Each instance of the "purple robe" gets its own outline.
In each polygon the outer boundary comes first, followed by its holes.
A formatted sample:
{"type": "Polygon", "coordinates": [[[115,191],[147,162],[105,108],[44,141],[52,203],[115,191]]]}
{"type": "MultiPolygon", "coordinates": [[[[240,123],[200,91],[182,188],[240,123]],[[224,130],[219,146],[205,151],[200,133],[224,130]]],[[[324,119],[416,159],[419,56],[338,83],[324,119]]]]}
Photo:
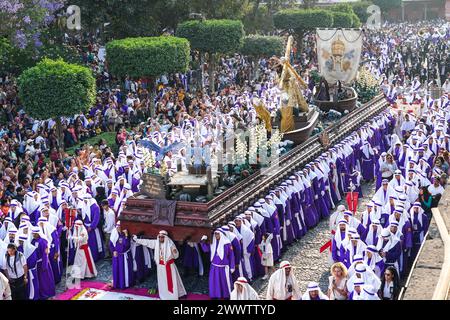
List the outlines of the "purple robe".
{"type": "Polygon", "coordinates": [[[91,251],[94,262],[104,258],[104,250],[101,252],[99,252],[99,244],[102,248],[103,246],[102,240],[98,245],[97,237],[96,233],[101,231],[98,229],[98,225],[100,218],[100,209],[98,205],[94,203],[90,206],[91,219],[86,215],[83,220],[87,230],[89,228],[91,229],[88,233],[88,244],[91,251]]]}
{"type": "MultiPolygon", "coordinates": [[[[224,254],[222,260],[219,256],[216,249],[214,257],[211,259],[211,264],[209,276],[209,296],[213,299],[229,299],[232,290],[231,275],[230,269],[234,268],[234,263],[235,259],[231,244],[225,244],[223,250],[224,248],[224,254]]],[[[211,247],[207,244],[202,242],[201,244],[203,251],[207,252],[211,252],[211,247]]],[[[216,243],[216,248],[219,244],[219,240],[216,243]]]]}
{"type": "Polygon", "coordinates": [[[426,214],[422,213],[422,223],[420,223],[419,218],[419,214],[414,212],[412,218],[411,216],[412,222],[412,243],[413,247],[411,251],[411,255],[412,259],[414,259],[421,245],[423,240],[421,242],[421,234],[423,238],[424,238],[429,226],[429,220],[426,214]]]}
{"type": "MultiPolygon", "coordinates": [[[[27,284],[27,296],[29,300],[38,300],[39,298],[39,281],[37,269],[37,262],[38,258],[37,253],[37,249],[26,259],[28,270],[28,280],[29,280],[27,284]],[[31,279],[31,275],[33,279],[32,281],[31,279]]],[[[18,250],[18,251],[23,253],[23,247],[19,245],[18,250]]]]}
{"type": "Polygon", "coordinates": [[[52,239],[52,243],[50,248],[49,251],[49,259],[51,264],[55,282],[55,284],[58,284],[61,280],[62,275],[63,271],[63,264],[60,256],[55,260],[54,258],[56,253],[60,254],[60,240],[58,232],[58,230],[55,230],[51,235],[52,239]]]}
{"type": "Polygon", "coordinates": [[[374,161],[373,156],[366,157],[364,153],[362,153],[361,162],[361,173],[364,180],[369,181],[373,180],[374,178],[374,161]]]}
{"type": "Polygon", "coordinates": [[[319,213],[318,213],[314,203],[314,196],[311,187],[305,187],[302,197],[303,210],[305,218],[305,222],[307,229],[310,229],[317,225],[320,219],[319,218],[319,213]]]}
{"type": "Polygon", "coordinates": [[[136,245],[134,257],[133,258],[136,264],[136,271],[134,271],[134,278],[138,283],[143,282],[150,272],[150,269],[146,266],[145,261],[144,250],[149,250],[145,247],[141,245],[136,245]]]}
{"type": "MultiPolygon", "coordinates": [[[[337,247],[336,241],[333,236],[331,249],[332,257],[334,262],[341,262],[345,264],[346,262],[346,251],[343,245],[341,244],[340,248],[337,247]]],[[[346,233],[341,231],[339,231],[341,235],[341,240],[345,239],[346,233]]]]}
{"type": "Polygon", "coordinates": [[[314,192],[314,201],[318,210],[321,219],[325,218],[329,216],[329,209],[326,203],[325,198],[321,193],[321,192],[326,190],[323,190],[325,189],[320,187],[319,179],[317,177],[312,180],[312,184],[314,192]]]}
{"type": "Polygon", "coordinates": [[[183,267],[190,269],[198,270],[199,268],[199,258],[201,258],[200,251],[199,253],[196,246],[191,246],[187,243],[184,244],[183,257],[183,267]]]}
{"type": "Polygon", "coordinates": [[[51,297],[55,296],[55,284],[52,270],[48,255],[46,251],[48,244],[47,240],[41,238],[31,240],[32,244],[37,247],[36,251],[37,255],[37,266],[36,264],[39,286],[39,299],[47,299],[51,297]]]}
{"type": "Polygon", "coordinates": [[[134,284],[133,271],[133,262],[130,247],[130,240],[121,233],[115,245],[110,241],[109,245],[111,253],[112,259],[113,286],[116,289],[124,289],[133,285],[134,284]],[[128,277],[129,281],[128,286],[126,284],[125,271],[126,269],[128,273],[128,277]],[[115,250],[118,254],[116,258],[113,254],[115,250]]]}

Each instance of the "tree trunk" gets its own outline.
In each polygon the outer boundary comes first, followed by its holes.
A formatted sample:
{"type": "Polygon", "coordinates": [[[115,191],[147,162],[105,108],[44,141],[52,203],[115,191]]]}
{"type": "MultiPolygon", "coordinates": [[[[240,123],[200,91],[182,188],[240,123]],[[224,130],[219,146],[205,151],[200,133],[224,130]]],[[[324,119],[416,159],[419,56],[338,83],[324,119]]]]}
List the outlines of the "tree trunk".
{"type": "Polygon", "coordinates": [[[257,15],[259,7],[261,0],[256,0],[253,8],[252,17],[252,21],[255,22],[257,15]]]}
{"type": "Polygon", "coordinates": [[[209,93],[212,94],[215,90],[215,79],[214,75],[215,65],[215,55],[212,53],[208,53],[208,64],[209,82],[209,93]]]}
{"type": "Polygon", "coordinates": [[[64,135],[62,127],[61,119],[62,118],[58,117],[55,119],[56,123],[56,133],[58,141],[59,148],[63,148],[65,151],[64,140],[64,135]]]}
{"type": "Polygon", "coordinates": [[[203,75],[204,69],[204,61],[205,61],[204,57],[204,53],[200,53],[200,85],[201,90],[203,93],[204,85],[204,73],[203,75]]]}
{"type": "Polygon", "coordinates": [[[150,102],[149,111],[151,119],[152,118],[154,118],[156,111],[155,101],[156,93],[156,89],[157,89],[155,81],[153,77],[152,76],[149,80],[149,84],[150,102]]]}
{"type": "Polygon", "coordinates": [[[297,55],[299,55],[302,53],[303,47],[303,38],[305,34],[306,33],[302,30],[296,30],[293,36],[294,36],[294,40],[296,41],[297,55]]]}

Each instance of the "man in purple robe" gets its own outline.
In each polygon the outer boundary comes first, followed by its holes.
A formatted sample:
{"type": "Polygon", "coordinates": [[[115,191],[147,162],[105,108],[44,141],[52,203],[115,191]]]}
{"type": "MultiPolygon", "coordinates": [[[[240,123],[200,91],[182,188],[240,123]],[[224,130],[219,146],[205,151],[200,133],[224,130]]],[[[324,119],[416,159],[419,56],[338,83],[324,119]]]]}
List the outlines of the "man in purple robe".
{"type": "Polygon", "coordinates": [[[282,242],[281,244],[280,223],[276,206],[272,203],[272,195],[267,195],[264,200],[263,208],[269,213],[272,229],[268,228],[267,232],[271,233],[274,235],[271,242],[274,256],[274,261],[276,261],[280,258],[282,242]]]}
{"type": "Polygon", "coordinates": [[[210,246],[205,243],[207,237],[203,235],[201,244],[202,248],[205,252],[210,252],[211,260],[211,264],[209,278],[209,296],[213,299],[229,299],[232,288],[231,275],[234,271],[235,265],[234,253],[230,242],[222,229],[217,229],[214,233],[214,237],[210,246]]]}
{"type": "Polygon", "coordinates": [[[49,259],[49,254],[48,241],[43,237],[41,237],[41,229],[37,226],[32,228],[33,238],[31,244],[36,247],[37,259],[37,266],[36,264],[39,286],[39,299],[47,299],[51,297],[55,296],[55,284],[54,280],[53,273],[49,259]]]}
{"type": "Polygon", "coordinates": [[[305,177],[305,174],[301,173],[302,181],[304,185],[304,189],[301,193],[301,202],[303,206],[303,210],[305,219],[305,224],[307,229],[310,229],[317,225],[320,219],[314,201],[314,197],[310,183],[305,177]]]}
{"type": "Polygon", "coordinates": [[[415,202],[410,210],[411,221],[412,231],[412,244],[413,246],[411,252],[411,258],[414,259],[421,245],[424,240],[424,238],[429,226],[429,220],[427,216],[421,206],[421,202],[415,202]]]}
{"type": "Polygon", "coordinates": [[[104,257],[103,242],[101,238],[101,233],[99,228],[100,214],[100,208],[95,200],[90,194],[86,194],[83,199],[82,216],[82,220],[88,232],[88,242],[94,261],[96,262],[104,257]]]}
{"type": "Polygon", "coordinates": [[[374,179],[374,153],[372,148],[369,142],[366,141],[361,148],[361,172],[362,176],[365,181],[370,181],[374,179]]]}
{"type": "MultiPolygon", "coordinates": [[[[60,236],[57,229],[51,225],[48,221],[47,217],[43,215],[38,220],[38,225],[41,229],[43,235],[47,238],[49,247],[49,260],[52,268],[55,284],[58,284],[61,280],[63,270],[63,266],[62,262],[60,258],[60,236]]],[[[42,212],[48,212],[48,208],[44,208],[42,212]]]]}
{"type": "Polygon", "coordinates": [[[242,266],[243,272],[243,276],[250,280],[253,279],[254,267],[254,248],[255,244],[254,240],[255,236],[251,229],[243,222],[244,216],[239,216],[235,218],[234,222],[236,225],[236,230],[242,237],[242,246],[243,262],[242,266]]]}
{"type": "Polygon", "coordinates": [[[343,219],[338,222],[338,228],[332,240],[331,248],[332,258],[334,262],[334,263],[339,262],[345,263],[346,261],[346,255],[345,244],[348,240],[347,235],[348,222],[343,219]]]}
{"type": "Polygon", "coordinates": [[[120,222],[118,222],[115,229],[111,233],[109,246],[112,257],[113,286],[116,289],[124,289],[134,285],[133,268],[133,261],[131,252],[130,247],[130,238],[126,229],[122,231],[120,226],[120,222]]]}
{"type": "Polygon", "coordinates": [[[225,232],[231,244],[234,255],[234,272],[232,272],[232,278],[235,282],[240,276],[244,274],[242,264],[243,266],[243,259],[242,248],[241,244],[242,236],[235,230],[236,226],[232,220],[228,225],[222,227],[221,230],[225,232]]]}
{"type": "Polygon", "coordinates": [[[398,260],[402,252],[401,251],[401,244],[400,239],[391,234],[390,229],[383,229],[381,233],[381,237],[378,242],[377,246],[377,250],[380,252],[380,256],[383,257],[384,262],[386,267],[390,266],[394,266],[399,273],[399,269],[398,260]]]}

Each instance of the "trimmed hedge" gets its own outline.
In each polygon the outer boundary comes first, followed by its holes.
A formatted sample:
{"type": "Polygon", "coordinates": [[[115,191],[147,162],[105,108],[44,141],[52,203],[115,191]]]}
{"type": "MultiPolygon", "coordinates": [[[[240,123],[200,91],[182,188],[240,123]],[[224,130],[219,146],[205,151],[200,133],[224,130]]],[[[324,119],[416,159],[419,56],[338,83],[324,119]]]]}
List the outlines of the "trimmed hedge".
{"type": "Polygon", "coordinates": [[[266,56],[264,57],[269,57],[274,55],[279,56],[283,54],[284,48],[284,41],[282,37],[272,36],[251,35],[244,37],[243,46],[240,50],[242,54],[257,57],[266,56]]]}
{"type": "Polygon", "coordinates": [[[244,31],[242,22],[238,20],[209,20],[201,21],[193,20],[184,22],[178,25],[176,32],[176,36],[188,39],[191,45],[192,49],[197,50],[202,52],[227,54],[237,52],[243,44],[244,31]]]}
{"type": "Polygon", "coordinates": [[[330,11],[321,9],[309,9],[305,10],[301,9],[285,9],[287,10],[282,10],[274,14],[273,18],[274,20],[274,24],[277,29],[293,29],[298,31],[301,30],[305,31],[310,30],[317,28],[325,28],[333,26],[333,15],[330,11]]]}
{"type": "Polygon", "coordinates": [[[156,77],[167,73],[186,72],[188,68],[190,57],[190,48],[188,40],[170,36],[162,36],[158,37],[149,37],[127,38],[118,40],[114,40],[106,44],[106,54],[110,72],[116,76],[122,77],[126,76],[135,77],[156,77]]]}
{"type": "Polygon", "coordinates": [[[20,76],[18,80],[19,96],[23,104],[25,110],[31,117],[42,120],[64,116],[72,116],[75,114],[85,111],[95,103],[96,91],[96,82],[89,68],[79,65],[66,63],[62,60],[44,59],[35,66],[24,71],[20,76]]]}

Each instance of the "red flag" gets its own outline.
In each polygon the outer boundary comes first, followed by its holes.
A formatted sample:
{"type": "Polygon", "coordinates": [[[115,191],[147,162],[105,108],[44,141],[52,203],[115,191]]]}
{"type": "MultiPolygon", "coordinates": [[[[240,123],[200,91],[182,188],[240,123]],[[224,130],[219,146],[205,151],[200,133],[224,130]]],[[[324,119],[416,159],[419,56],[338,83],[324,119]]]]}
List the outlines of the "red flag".
{"type": "MultiPolygon", "coordinates": [[[[330,248],[330,252],[331,250],[332,241],[330,240],[322,246],[319,250],[320,250],[320,253],[324,252],[327,248],[330,248]]],[[[335,234],[335,230],[332,230],[331,233],[333,235],[335,234]]]]}
{"type": "Polygon", "coordinates": [[[348,207],[348,209],[354,213],[355,214],[357,209],[358,203],[358,199],[359,195],[358,192],[348,192],[346,196],[346,200],[348,207]]]}

